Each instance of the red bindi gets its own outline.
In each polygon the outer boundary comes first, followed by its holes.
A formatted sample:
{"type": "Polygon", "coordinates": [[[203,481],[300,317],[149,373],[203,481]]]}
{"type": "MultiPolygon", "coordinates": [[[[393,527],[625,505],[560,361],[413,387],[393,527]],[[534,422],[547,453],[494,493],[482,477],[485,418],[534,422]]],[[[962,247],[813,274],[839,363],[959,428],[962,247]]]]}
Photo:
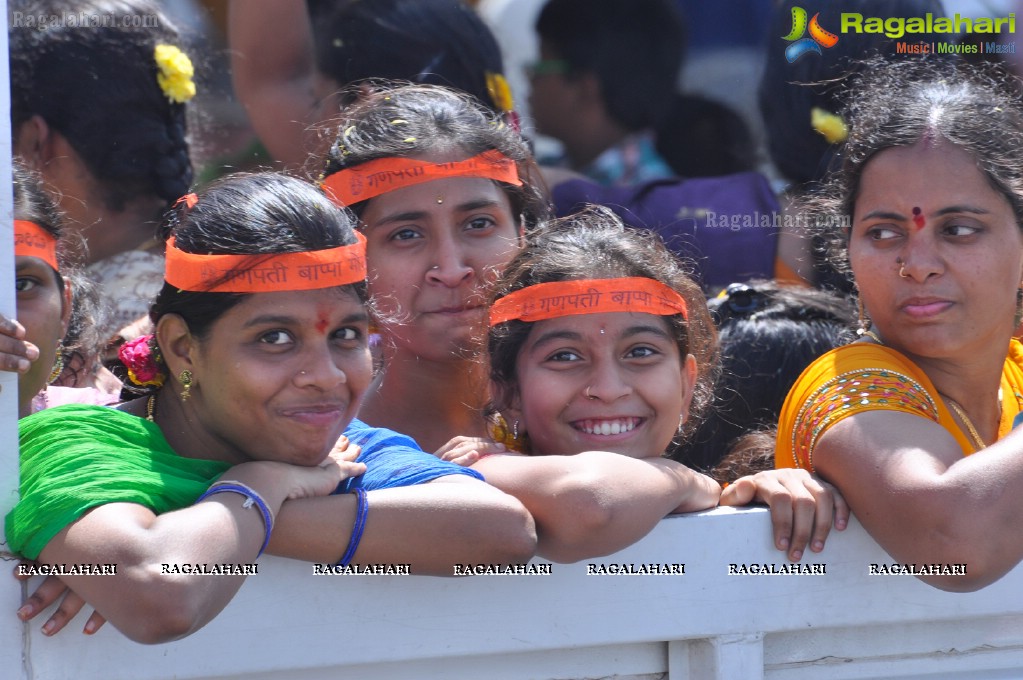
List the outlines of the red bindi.
{"type": "Polygon", "coordinates": [[[318,315],[318,319],[315,325],[316,330],[321,333],[325,333],[329,322],[325,313],[321,311],[318,315]]]}
{"type": "Polygon", "coordinates": [[[914,223],[918,229],[922,229],[925,225],[925,219],[923,215],[920,207],[913,207],[912,212],[912,219],[914,223]]]}

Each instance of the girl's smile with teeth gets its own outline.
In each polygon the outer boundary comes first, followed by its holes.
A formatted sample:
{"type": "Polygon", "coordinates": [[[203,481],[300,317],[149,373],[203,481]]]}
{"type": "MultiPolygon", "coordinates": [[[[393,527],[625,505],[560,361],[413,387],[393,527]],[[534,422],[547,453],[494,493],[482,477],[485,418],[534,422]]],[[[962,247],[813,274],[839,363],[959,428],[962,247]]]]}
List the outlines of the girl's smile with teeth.
{"type": "Polygon", "coordinates": [[[679,429],[680,415],[687,412],[696,370],[692,355],[683,356],[664,316],[634,312],[609,312],[566,316],[534,322],[518,356],[517,375],[520,394],[530,395],[512,415],[529,435],[531,450],[538,455],[571,455],[596,448],[637,458],[660,457],[679,429]]]}
{"type": "Polygon", "coordinates": [[[643,418],[629,417],[624,418],[604,419],[586,419],[572,423],[573,427],[588,434],[605,436],[614,435],[630,432],[643,422],[643,418]]]}

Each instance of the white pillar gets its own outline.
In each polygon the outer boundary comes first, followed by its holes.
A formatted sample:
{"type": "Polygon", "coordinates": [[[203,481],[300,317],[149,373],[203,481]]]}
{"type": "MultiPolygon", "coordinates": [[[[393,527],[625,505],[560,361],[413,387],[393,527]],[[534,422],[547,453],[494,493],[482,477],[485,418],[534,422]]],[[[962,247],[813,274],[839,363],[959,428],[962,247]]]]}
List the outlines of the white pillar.
{"type": "MultiPolygon", "coordinates": [[[[6,57],[0,60],[0,117],[8,123],[0,125],[0,313],[10,318],[16,317],[14,293],[13,212],[13,198],[11,164],[11,153],[9,63],[6,57]]],[[[27,638],[24,634],[24,627],[14,615],[22,598],[22,589],[12,576],[14,562],[6,559],[0,563],[0,641],[0,668],[4,669],[4,676],[19,679],[29,677],[26,665],[28,657],[27,638]]],[[[17,373],[0,372],[0,519],[6,516],[17,500],[18,480],[17,402],[17,373]]],[[[0,0],[0,54],[8,55],[7,0],[0,0]]],[[[0,549],[0,556],[7,557],[3,526],[0,522],[0,540],[4,541],[0,549]]]]}

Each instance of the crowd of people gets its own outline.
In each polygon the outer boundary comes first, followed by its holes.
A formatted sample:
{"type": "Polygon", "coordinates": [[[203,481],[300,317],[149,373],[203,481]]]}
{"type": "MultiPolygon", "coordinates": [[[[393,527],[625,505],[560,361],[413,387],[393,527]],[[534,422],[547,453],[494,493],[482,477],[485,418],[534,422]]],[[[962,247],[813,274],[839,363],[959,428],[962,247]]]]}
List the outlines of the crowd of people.
{"type": "MultiPolygon", "coordinates": [[[[563,138],[561,166],[532,152],[532,123],[517,114],[491,30],[463,0],[234,0],[227,23],[234,88],[278,170],[232,173],[195,187],[187,130],[204,122],[192,108],[203,63],[151,0],[11,0],[23,17],[89,13],[157,19],[111,26],[10,27],[17,319],[0,319],[0,368],[19,373],[20,498],[4,524],[11,552],[47,564],[118,563],[116,576],[62,575],[42,580],[17,613],[27,621],[61,601],[42,628],[53,635],[88,605],[87,634],[107,621],[133,640],[151,644],[190,635],[220,613],[246,578],[160,573],[154,564],[252,564],[263,552],[321,564],[408,563],[415,574],[452,575],[452,564],[582,560],[615,552],[642,538],[667,514],[754,503],[768,505],[779,559],[799,561],[855,516],[893,557],[912,563],[970,563],[969,576],[926,577],[942,590],[974,590],[997,580],[1023,558],[1023,543],[1004,540],[1020,502],[1010,486],[1023,472],[1014,424],[1023,408],[1023,349],[1015,339],[1023,307],[1023,86],[1005,67],[874,54],[871,62],[843,58],[841,86],[824,71],[832,136],[817,146],[770,146],[810,152],[780,169],[809,168],[780,199],[767,179],[740,161],[708,176],[683,176],[701,145],[672,129],[699,125],[698,99],[673,92],[684,52],[685,22],[671,0],[549,0],[537,16],[540,56],[531,69],[536,129],[563,138]]],[[[812,135],[818,100],[796,102],[795,136],[812,135]]],[[[784,125],[765,103],[769,133],[784,125]]]]}

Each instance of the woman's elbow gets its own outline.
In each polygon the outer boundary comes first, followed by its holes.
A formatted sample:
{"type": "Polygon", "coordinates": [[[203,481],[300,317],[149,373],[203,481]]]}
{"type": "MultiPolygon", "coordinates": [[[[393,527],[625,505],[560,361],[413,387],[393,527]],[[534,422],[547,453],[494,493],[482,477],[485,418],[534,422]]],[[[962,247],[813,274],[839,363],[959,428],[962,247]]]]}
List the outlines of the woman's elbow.
{"type": "Polygon", "coordinates": [[[488,562],[506,564],[520,564],[528,561],[535,555],[537,544],[537,533],[533,517],[520,501],[514,497],[494,489],[486,498],[486,510],[475,514],[474,524],[479,530],[476,544],[480,552],[480,558],[488,562]]]}
{"type": "Polygon", "coordinates": [[[157,604],[153,602],[145,602],[146,597],[139,600],[134,600],[133,610],[124,616],[112,618],[110,622],[123,634],[132,641],[142,644],[161,644],[184,638],[199,628],[197,617],[190,607],[177,605],[172,602],[157,604]]]}
{"type": "Polygon", "coordinates": [[[558,494],[555,508],[548,508],[545,519],[540,523],[541,551],[544,557],[560,563],[571,563],[610,553],[624,546],[623,541],[630,543],[641,536],[632,536],[634,527],[628,527],[630,536],[608,541],[611,537],[620,534],[621,527],[616,527],[616,514],[594,486],[581,485],[576,488],[558,494]]]}
{"type": "Polygon", "coordinates": [[[209,620],[210,594],[204,589],[197,589],[195,579],[177,576],[171,580],[165,578],[149,578],[139,589],[129,588],[121,596],[122,608],[109,618],[110,622],[128,638],[142,644],[160,644],[184,638],[199,629],[209,620]]]}

